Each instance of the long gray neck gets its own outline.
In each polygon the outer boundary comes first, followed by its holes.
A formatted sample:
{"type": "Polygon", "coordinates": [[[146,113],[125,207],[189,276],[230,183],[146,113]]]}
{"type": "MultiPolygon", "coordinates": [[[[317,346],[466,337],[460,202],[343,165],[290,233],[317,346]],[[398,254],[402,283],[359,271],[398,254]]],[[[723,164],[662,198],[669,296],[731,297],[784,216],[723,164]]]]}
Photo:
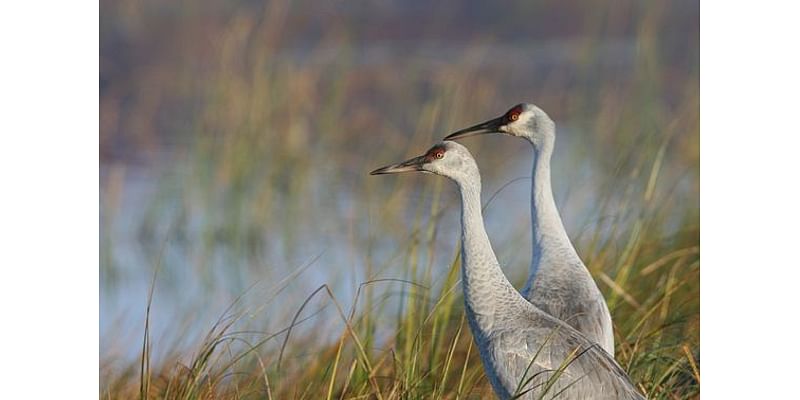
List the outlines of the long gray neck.
{"type": "Polygon", "coordinates": [[[540,265],[552,265],[553,263],[543,262],[554,257],[578,257],[565,230],[554,199],[551,184],[551,177],[550,162],[554,147],[554,140],[546,141],[539,146],[533,145],[534,155],[532,174],[531,199],[532,237],[532,260],[528,283],[525,287],[529,287],[539,270],[540,265]]]}
{"type": "Polygon", "coordinates": [[[468,317],[473,328],[484,332],[491,328],[497,312],[510,305],[515,297],[522,298],[506,278],[500,267],[485,230],[482,216],[480,196],[480,184],[473,182],[459,183],[459,187],[462,201],[462,282],[468,317]]]}

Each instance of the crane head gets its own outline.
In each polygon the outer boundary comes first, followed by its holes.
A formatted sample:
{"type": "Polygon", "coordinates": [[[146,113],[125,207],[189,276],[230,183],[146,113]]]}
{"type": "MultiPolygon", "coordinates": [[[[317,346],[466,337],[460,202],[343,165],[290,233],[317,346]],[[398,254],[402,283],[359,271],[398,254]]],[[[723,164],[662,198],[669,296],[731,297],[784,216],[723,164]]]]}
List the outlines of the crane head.
{"type": "Polygon", "coordinates": [[[464,179],[479,178],[477,166],[472,156],[465,147],[457,143],[450,141],[444,141],[436,144],[422,155],[414,157],[402,162],[386,166],[370,172],[371,175],[391,174],[407,172],[427,172],[445,176],[458,181],[464,179]]]}
{"type": "Polygon", "coordinates": [[[535,144],[542,139],[554,139],[555,126],[553,122],[545,112],[535,105],[526,103],[522,103],[514,106],[501,116],[457,131],[447,136],[444,140],[454,140],[468,137],[476,135],[495,133],[506,134],[526,138],[535,144]]]}

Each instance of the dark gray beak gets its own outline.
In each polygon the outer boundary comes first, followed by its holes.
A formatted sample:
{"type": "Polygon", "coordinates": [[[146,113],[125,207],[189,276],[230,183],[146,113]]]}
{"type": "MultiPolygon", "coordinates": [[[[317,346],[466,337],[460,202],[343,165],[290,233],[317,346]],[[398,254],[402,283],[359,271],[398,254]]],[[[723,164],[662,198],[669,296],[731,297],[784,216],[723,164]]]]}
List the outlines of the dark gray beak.
{"type": "Polygon", "coordinates": [[[495,133],[502,133],[498,130],[504,123],[504,116],[502,116],[497,118],[460,130],[449,135],[443,140],[452,140],[464,138],[476,135],[495,133]]]}
{"type": "Polygon", "coordinates": [[[394,164],[380,168],[370,172],[370,175],[391,174],[407,172],[422,171],[422,167],[426,162],[425,156],[423,155],[404,161],[400,163],[394,164]]]}

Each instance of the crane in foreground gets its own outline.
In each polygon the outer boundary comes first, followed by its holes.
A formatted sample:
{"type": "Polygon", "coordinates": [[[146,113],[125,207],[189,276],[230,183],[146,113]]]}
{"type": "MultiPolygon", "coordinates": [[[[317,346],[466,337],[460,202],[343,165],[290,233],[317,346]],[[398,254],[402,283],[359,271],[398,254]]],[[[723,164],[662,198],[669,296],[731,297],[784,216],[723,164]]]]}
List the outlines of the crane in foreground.
{"type": "Polygon", "coordinates": [[[609,354],[614,355],[614,336],[611,316],[605,299],[569,239],[556,206],[551,186],[550,162],[555,142],[555,124],[543,110],[533,104],[518,104],[499,117],[452,133],[444,140],[453,140],[481,134],[500,133],[522,138],[532,144],[534,156],[531,195],[532,259],[526,284],[521,292],[523,296],[540,309],[565,322],[602,347],[609,354]]]}
{"type": "Polygon", "coordinates": [[[372,171],[372,175],[418,171],[439,174],[457,183],[461,198],[461,272],[466,315],[486,373],[495,392],[502,399],[537,399],[545,396],[569,399],[643,399],[625,373],[612,357],[596,344],[568,325],[544,312],[529,302],[510,284],[499,265],[484,227],[480,201],[481,184],[479,170],[473,157],[465,147],[455,142],[445,141],[434,146],[423,155],[372,171]]]}

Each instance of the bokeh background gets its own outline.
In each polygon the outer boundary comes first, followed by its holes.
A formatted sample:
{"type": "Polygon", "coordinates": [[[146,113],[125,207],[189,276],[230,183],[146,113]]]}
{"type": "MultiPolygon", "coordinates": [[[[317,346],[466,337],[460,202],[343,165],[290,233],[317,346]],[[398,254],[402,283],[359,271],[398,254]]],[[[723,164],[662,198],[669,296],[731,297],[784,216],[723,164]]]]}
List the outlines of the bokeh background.
{"type": "MultiPolygon", "coordinates": [[[[553,164],[554,192],[568,232],[609,302],[618,334],[618,360],[650,398],[699,398],[699,3],[695,1],[283,1],[100,1],[100,397],[261,398],[387,397],[480,398],[490,393],[461,317],[457,268],[458,204],[454,186],[432,176],[367,176],[374,168],[418,154],[453,130],[491,118],[520,102],[535,102],[556,121],[558,133],[553,164]],[[300,322],[287,337],[285,330],[296,316],[300,322]],[[309,298],[324,283],[330,290],[309,298]],[[349,319],[348,331],[336,303],[349,319]]],[[[482,169],[487,228],[506,274],[521,287],[530,259],[530,147],[514,137],[488,136],[464,140],[482,169]]]]}

